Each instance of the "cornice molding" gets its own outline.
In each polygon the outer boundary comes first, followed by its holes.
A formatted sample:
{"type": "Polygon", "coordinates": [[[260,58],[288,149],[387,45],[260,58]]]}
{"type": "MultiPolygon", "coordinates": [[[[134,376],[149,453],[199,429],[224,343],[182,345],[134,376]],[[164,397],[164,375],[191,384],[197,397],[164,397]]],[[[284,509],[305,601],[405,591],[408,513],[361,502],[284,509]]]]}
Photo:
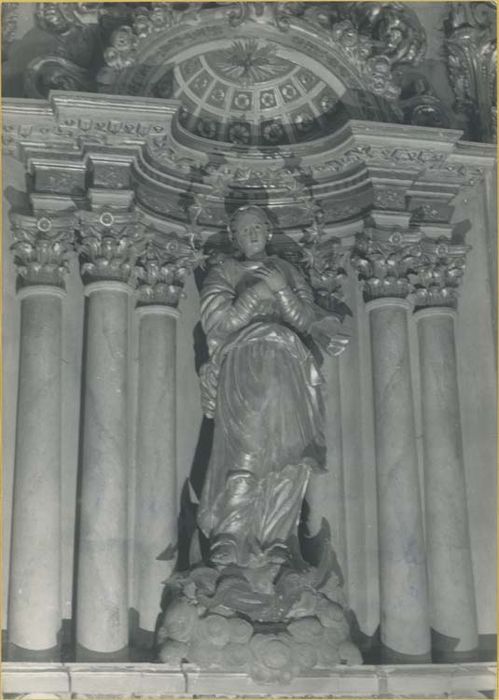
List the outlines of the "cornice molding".
{"type": "Polygon", "coordinates": [[[189,208],[203,202],[197,222],[211,230],[226,225],[228,197],[234,207],[246,203],[248,197],[275,212],[279,228],[286,230],[310,225],[310,218],[302,199],[312,198],[323,210],[325,224],[337,223],[365,215],[369,209],[404,211],[404,198],[412,203],[407,211],[416,221],[445,222],[452,212],[450,202],[459,191],[476,185],[496,163],[496,151],[493,145],[461,141],[462,131],[350,120],[333,134],[292,148],[263,149],[259,148],[233,149],[228,145],[199,139],[175,127],[177,103],[151,98],[143,99],[89,94],[53,92],[48,101],[6,100],[4,104],[4,152],[18,157],[34,176],[33,195],[84,197],[88,187],[103,191],[134,190],[138,204],[153,215],[178,222],[180,226],[189,222],[189,208]]]}

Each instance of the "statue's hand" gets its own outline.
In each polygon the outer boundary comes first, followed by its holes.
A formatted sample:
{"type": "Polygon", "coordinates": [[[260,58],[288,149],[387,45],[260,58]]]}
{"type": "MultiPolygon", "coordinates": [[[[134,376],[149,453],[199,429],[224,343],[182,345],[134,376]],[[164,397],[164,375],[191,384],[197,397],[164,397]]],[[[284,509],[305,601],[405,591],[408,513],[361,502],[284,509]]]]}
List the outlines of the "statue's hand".
{"type": "Polygon", "coordinates": [[[251,287],[251,290],[262,300],[269,300],[273,299],[273,293],[270,289],[268,285],[262,280],[251,287]]]}
{"type": "Polygon", "coordinates": [[[287,283],[284,277],[279,270],[273,267],[267,267],[265,266],[254,272],[255,276],[259,277],[271,291],[273,293],[283,290],[287,287],[287,283]]]}

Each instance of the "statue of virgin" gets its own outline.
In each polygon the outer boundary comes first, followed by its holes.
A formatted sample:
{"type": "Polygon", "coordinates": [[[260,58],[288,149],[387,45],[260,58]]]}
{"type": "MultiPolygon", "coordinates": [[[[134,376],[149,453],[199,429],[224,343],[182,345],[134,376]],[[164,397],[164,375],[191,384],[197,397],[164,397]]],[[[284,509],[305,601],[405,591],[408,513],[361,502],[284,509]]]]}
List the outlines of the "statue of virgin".
{"type": "Polygon", "coordinates": [[[207,337],[210,359],[200,370],[204,414],[214,419],[214,442],[198,511],[198,525],[210,542],[209,560],[195,561],[188,571],[179,571],[166,582],[157,637],[159,660],[179,664],[186,659],[202,668],[246,672],[258,683],[288,683],[294,676],[314,668],[325,670],[339,663],[359,664],[363,660],[350,638],[346,602],[338,577],[334,574],[327,551],[318,566],[306,565],[295,545],[302,504],[311,472],[325,470],[324,411],[319,367],[322,349],[338,355],[347,345],[339,321],[314,303],[311,288],[302,274],[290,263],[265,251],[273,229],[265,211],[255,205],[238,209],[230,222],[230,232],[238,252],[212,266],[201,291],[201,320],[207,337]]]}
{"type": "MultiPolygon", "coordinates": [[[[321,389],[322,380],[319,368],[320,351],[314,337],[324,339],[324,333],[314,333],[324,319],[326,313],[314,304],[312,290],[301,273],[290,262],[265,252],[273,227],[264,210],[256,205],[239,208],[231,219],[229,231],[239,255],[221,260],[209,272],[201,293],[201,321],[207,337],[210,358],[201,371],[203,412],[215,422],[213,448],[198,512],[198,525],[210,541],[210,561],[217,565],[235,564],[244,567],[284,564],[290,556],[289,543],[297,531],[301,508],[311,471],[325,469],[324,410],[321,389]]],[[[327,351],[338,355],[349,341],[339,332],[328,335],[327,351]]]]}

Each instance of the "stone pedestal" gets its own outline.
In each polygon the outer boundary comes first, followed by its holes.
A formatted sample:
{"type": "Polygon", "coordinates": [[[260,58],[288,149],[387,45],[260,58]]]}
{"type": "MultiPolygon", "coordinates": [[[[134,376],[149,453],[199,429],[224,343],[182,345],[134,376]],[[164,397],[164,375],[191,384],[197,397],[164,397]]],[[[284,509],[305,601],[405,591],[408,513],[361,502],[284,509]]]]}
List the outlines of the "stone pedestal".
{"type": "Polygon", "coordinates": [[[128,340],[128,299],[130,288],[126,283],[115,281],[101,281],[88,284],[85,291],[87,295],[83,387],[84,397],[77,588],[77,656],[79,660],[125,658],[128,644],[127,496],[128,446],[127,414],[128,340]]]}
{"type": "Polygon", "coordinates": [[[468,524],[466,490],[461,437],[461,429],[454,332],[455,310],[443,307],[431,307],[417,311],[421,382],[426,516],[426,542],[429,576],[431,623],[434,634],[433,647],[436,655],[450,657],[474,651],[478,645],[476,611],[468,524]]]}
{"type": "Polygon", "coordinates": [[[138,584],[137,603],[139,619],[138,643],[146,643],[152,640],[158,614],[163,584],[172,572],[176,559],[177,527],[176,446],[176,321],[179,313],[175,308],[159,304],[152,304],[137,308],[139,326],[137,444],[137,473],[136,548],[135,567],[138,584]]]}
{"type": "Polygon", "coordinates": [[[369,302],[367,306],[370,322],[374,400],[375,439],[377,474],[381,615],[381,640],[388,653],[423,659],[430,658],[430,631],[427,596],[426,566],[415,435],[413,400],[410,369],[407,313],[409,305],[406,300],[399,298],[380,298],[369,302]]]}
{"type": "Polygon", "coordinates": [[[21,660],[57,660],[59,656],[61,617],[60,584],[60,554],[61,532],[60,509],[61,449],[61,364],[62,342],[62,298],[65,293],[59,286],[35,285],[22,289],[19,295],[21,303],[20,356],[16,440],[16,447],[8,621],[9,657],[21,660]]]}

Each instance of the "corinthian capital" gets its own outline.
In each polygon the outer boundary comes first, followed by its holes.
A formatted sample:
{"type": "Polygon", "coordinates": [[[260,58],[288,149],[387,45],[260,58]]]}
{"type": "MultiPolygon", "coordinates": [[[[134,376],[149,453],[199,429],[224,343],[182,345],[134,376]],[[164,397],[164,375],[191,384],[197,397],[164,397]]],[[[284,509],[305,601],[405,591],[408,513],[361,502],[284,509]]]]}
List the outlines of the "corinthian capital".
{"type": "Polygon", "coordinates": [[[136,212],[116,209],[108,209],[97,211],[84,211],[79,214],[79,233],[78,248],[81,264],[81,273],[84,283],[107,280],[129,283],[133,274],[135,261],[144,233],[144,227],[136,212]]]}
{"type": "Polygon", "coordinates": [[[447,307],[456,308],[458,299],[458,289],[465,270],[467,252],[472,248],[462,243],[458,244],[446,239],[434,240],[424,238],[421,242],[421,254],[412,279],[416,306],[417,308],[432,307],[447,307]]]}
{"type": "Polygon", "coordinates": [[[144,238],[141,250],[135,262],[134,270],[138,288],[138,305],[143,306],[160,304],[177,308],[180,298],[184,296],[183,288],[185,280],[192,269],[203,262],[206,257],[196,248],[193,240],[180,238],[174,234],[161,234],[157,232],[149,231],[144,238]]]}
{"type": "Polygon", "coordinates": [[[71,214],[58,215],[50,213],[44,213],[37,216],[30,216],[14,213],[10,214],[13,238],[12,249],[16,266],[22,282],[22,286],[41,285],[49,285],[64,288],[64,277],[69,268],[69,258],[74,248],[73,244],[75,224],[75,217],[71,214]]]}
{"type": "Polygon", "coordinates": [[[421,253],[419,233],[400,230],[384,231],[376,229],[367,229],[365,233],[357,236],[355,245],[352,251],[351,262],[363,284],[364,296],[366,301],[378,298],[389,297],[406,298],[412,289],[410,277],[416,266],[421,253]]]}

